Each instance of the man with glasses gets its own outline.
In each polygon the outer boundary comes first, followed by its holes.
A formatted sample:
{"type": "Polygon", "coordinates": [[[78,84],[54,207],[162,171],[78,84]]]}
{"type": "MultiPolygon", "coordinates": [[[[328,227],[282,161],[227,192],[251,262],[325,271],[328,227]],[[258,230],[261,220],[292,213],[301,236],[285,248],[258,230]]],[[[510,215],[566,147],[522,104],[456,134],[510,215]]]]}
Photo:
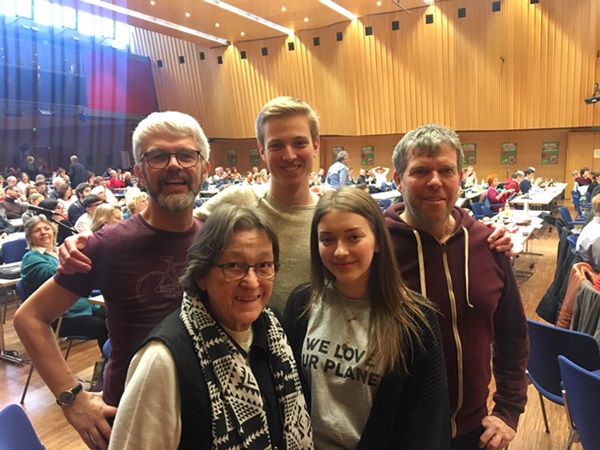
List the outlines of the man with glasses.
{"type": "Polygon", "coordinates": [[[14,320],[15,327],[36,368],[60,404],[67,419],[76,429],[89,448],[106,448],[111,429],[108,420],[113,417],[122,394],[129,360],[135,349],[158,322],[181,305],[182,291],[177,278],[185,263],[185,255],[202,224],[192,216],[194,200],[209,169],[209,144],[199,124],[190,116],[176,112],[152,113],[139,124],[132,136],[136,175],[149,194],[148,205],[143,212],[110,227],[104,227],[89,238],[83,251],[87,272],[70,275],[58,274],[34,293],[16,314],[14,320]],[[79,297],[89,295],[92,289],[100,289],[104,297],[112,349],[104,374],[103,394],[82,392],[80,384],[64,361],[50,327],[51,323],[74,304],[79,297]]]}

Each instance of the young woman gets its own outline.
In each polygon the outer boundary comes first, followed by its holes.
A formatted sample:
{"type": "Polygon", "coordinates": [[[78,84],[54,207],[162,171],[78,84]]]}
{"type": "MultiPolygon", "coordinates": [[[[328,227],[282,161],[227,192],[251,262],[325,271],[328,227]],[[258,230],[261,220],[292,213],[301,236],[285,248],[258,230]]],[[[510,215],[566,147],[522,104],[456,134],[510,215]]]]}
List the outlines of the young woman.
{"type": "Polygon", "coordinates": [[[448,448],[449,442],[449,411],[441,337],[435,310],[427,300],[407,288],[400,277],[386,224],[378,204],[363,190],[349,187],[325,192],[317,205],[311,227],[311,283],[295,289],[288,300],[283,322],[296,357],[304,390],[310,403],[316,448],[377,449],[415,448],[432,449],[448,448]]]}
{"type": "Polygon", "coordinates": [[[98,230],[105,225],[109,225],[123,220],[121,209],[119,206],[106,204],[102,204],[96,208],[92,220],[90,228],[93,233],[98,230]]]}

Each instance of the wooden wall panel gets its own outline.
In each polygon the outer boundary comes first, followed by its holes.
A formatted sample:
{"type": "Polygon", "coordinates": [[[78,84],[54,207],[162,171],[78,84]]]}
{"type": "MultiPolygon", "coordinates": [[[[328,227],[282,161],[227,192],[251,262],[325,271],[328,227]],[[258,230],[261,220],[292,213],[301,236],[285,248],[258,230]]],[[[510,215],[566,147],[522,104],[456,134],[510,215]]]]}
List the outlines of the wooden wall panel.
{"type": "MultiPolygon", "coordinates": [[[[496,173],[503,181],[508,171],[509,177],[517,169],[523,170],[530,166],[535,167],[538,175],[543,178],[572,182],[570,174],[572,167],[579,168],[584,165],[592,167],[592,154],[594,146],[600,149],[600,133],[570,133],[567,129],[552,130],[502,131],[478,132],[461,132],[459,137],[463,143],[477,143],[477,163],[473,165],[480,179],[491,173],[496,173]],[[543,142],[559,142],[559,157],[558,164],[541,165],[541,147],[543,142]],[[506,142],[517,142],[517,163],[508,166],[500,164],[500,145],[506,142]],[[573,140],[572,136],[584,138],[585,145],[581,145],[578,140],[577,146],[581,149],[575,162],[568,156],[573,140]],[[597,135],[594,139],[583,135],[597,135]]],[[[349,136],[334,136],[322,137],[321,141],[320,158],[313,159],[313,170],[315,171],[320,167],[327,169],[331,164],[332,146],[342,146],[350,154],[349,166],[354,167],[354,176],[358,176],[358,171],[361,167],[368,168],[379,165],[393,169],[391,159],[394,148],[402,136],[398,134],[393,135],[349,136]],[[370,166],[361,166],[361,146],[374,146],[374,164],[370,166]]],[[[226,148],[238,148],[238,170],[243,173],[249,169],[249,149],[257,146],[254,139],[243,139],[241,140],[218,140],[211,144],[212,153],[211,160],[212,167],[227,166],[226,148]]]]}
{"type": "Polygon", "coordinates": [[[507,130],[587,127],[600,125],[600,105],[585,105],[583,99],[590,94],[599,69],[596,54],[600,41],[599,19],[600,7],[596,0],[548,0],[532,5],[526,0],[503,1],[501,12],[491,12],[491,2],[477,0],[447,1],[415,10],[410,15],[401,11],[361,18],[355,22],[344,22],[321,29],[298,32],[293,40],[296,50],[289,51],[284,37],[258,41],[237,43],[229,47],[204,48],[143,30],[135,30],[135,52],[164,61],[163,69],[153,68],[160,108],[179,108],[199,117],[209,136],[217,138],[248,138],[254,135],[252,124],[259,109],[268,100],[278,95],[293,95],[308,101],[320,114],[323,135],[372,135],[401,133],[427,122],[439,122],[461,131],[507,130]],[[457,7],[466,7],[467,17],[458,19],[457,7]],[[401,22],[399,31],[390,30],[393,19],[401,22]],[[198,61],[198,51],[206,52],[206,61],[198,61]],[[186,55],[186,64],[178,64],[178,54],[186,55]],[[425,24],[426,14],[433,15],[433,24],[425,24]],[[366,26],[372,27],[373,36],[365,36],[366,26]],[[343,32],[343,42],[336,41],[336,32],[343,32]],[[268,56],[261,56],[261,47],[268,47],[268,56]],[[247,51],[247,60],[240,59],[240,51],[247,51]],[[320,37],[320,46],[313,46],[314,37],[320,37]],[[223,64],[217,64],[217,56],[223,56],[223,64]]]}

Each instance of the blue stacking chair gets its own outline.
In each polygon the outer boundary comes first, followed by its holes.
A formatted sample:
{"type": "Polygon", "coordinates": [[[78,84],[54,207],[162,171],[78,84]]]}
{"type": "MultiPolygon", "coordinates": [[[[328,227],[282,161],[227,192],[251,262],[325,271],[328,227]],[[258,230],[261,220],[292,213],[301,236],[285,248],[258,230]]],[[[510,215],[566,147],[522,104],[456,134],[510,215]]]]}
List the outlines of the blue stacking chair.
{"type": "Polygon", "coordinates": [[[4,263],[10,263],[20,261],[22,260],[22,258],[27,251],[27,241],[23,238],[2,243],[2,251],[4,263]]]}
{"type": "Polygon", "coordinates": [[[600,370],[600,353],[598,344],[593,337],[587,334],[541,323],[527,319],[530,343],[530,356],[527,367],[527,374],[533,385],[538,390],[546,432],[550,433],[543,397],[559,405],[564,405],[561,384],[561,376],[557,357],[562,355],[591,371],[600,370]]]}
{"type": "Polygon", "coordinates": [[[473,217],[477,220],[484,219],[482,218],[487,217],[485,213],[484,208],[485,204],[482,202],[473,202],[471,205],[471,209],[473,213],[473,217]]]}
{"type": "Polygon", "coordinates": [[[572,443],[579,439],[585,450],[600,449],[600,427],[598,423],[598,417],[600,401],[600,374],[588,371],[563,356],[559,356],[558,361],[561,373],[564,400],[572,427],[566,447],[567,450],[571,448],[572,443]]]}
{"type": "Polygon", "coordinates": [[[383,211],[384,211],[391,206],[392,202],[392,200],[388,198],[389,199],[383,199],[377,200],[377,202],[380,206],[382,210],[383,211]]]}
{"type": "Polygon", "coordinates": [[[568,236],[567,235],[568,244],[569,242],[569,247],[570,249],[574,249],[576,246],[576,244],[578,236],[573,234],[572,234],[568,236]]]}
{"type": "Polygon", "coordinates": [[[5,450],[44,450],[44,447],[40,441],[28,417],[21,407],[15,404],[12,404],[0,411],[0,449],[5,450]]]}
{"type": "Polygon", "coordinates": [[[584,219],[579,219],[573,220],[570,214],[570,212],[568,208],[563,206],[559,206],[558,209],[561,216],[561,217],[566,224],[569,229],[573,229],[575,225],[576,226],[583,226],[585,223],[584,219]]]}
{"type": "Polygon", "coordinates": [[[572,200],[574,207],[574,208],[577,213],[577,218],[574,220],[578,221],[581,220],[585,220],[587,210],[584,211],[581,204],[581,194],[576,190],[572,190],[571,192],[572,196],[572,200]]]}

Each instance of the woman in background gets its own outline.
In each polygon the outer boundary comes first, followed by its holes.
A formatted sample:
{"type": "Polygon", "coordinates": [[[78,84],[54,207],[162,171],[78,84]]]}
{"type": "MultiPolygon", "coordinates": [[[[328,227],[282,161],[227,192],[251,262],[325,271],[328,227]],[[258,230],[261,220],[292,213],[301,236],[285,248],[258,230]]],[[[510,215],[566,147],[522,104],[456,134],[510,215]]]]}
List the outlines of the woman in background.
{"type": "Polygon", "coordinates": [[[76,234],[76,230],[73,228],[71,223],[67,220],[66,210],[58,200],[48,199],[44,199],[37,205],[53,213],[45,212],[44,215],[49,219],[53,219],[54,223],[58,222],[57,227],[58,227],[56,241],[58,246],[62,245],[65,239],[71,235],[76,234]]]}
{"type": "Polygon", "coordinates": [[[142,191],[138,188],[131,188],[126,192],[125,199],[126,205],[128,210],[124,216],[124,220],[134,215],[143,211],[147,207],[148,203],[148,197],[147,193],[142,191]]]}
{"type": "Polygon", "coordinates": [[[407,288],[399,274],[388,230],[379,206],[369,194],[360,189],[347,187],[340,190],[327,190],[317,204],[312,222],[310,239],[312,271],[310,285],[301,285],[292,293],[286,306],[283,323],[295,354],[300,375],[310,408],[316,448],[337,449],[443,449],[449,447],[450,431],[449,404],[440,331],[434,307],[424,298],[407,288]]]}
{"type": "MultiPolygon", "coordinates": [[[[34,216],[27,224],[25,228],[25,237],[30,250],[22,257],[21,272],[23,286],[28,296],[37,290],[42,284],[56,273],[58,265],[58,257],[56,251],[55,238],[56,232],[55,225],[44,216],[34,216]]],[[[105,324],[106,314],[103,307],[90,304],[87,298],[80,298],[63,316],[58,336],[86,336],[97,340],[100,351],[108,338],[108,331],[105,324]]],[[[53,327],[57,326],[55,321],[53,327]]],[[[53,301],[49,297],[48,301],[53,301]]]]}
{"type": "Polygon", "coordinates": [[[499,184],[498,175],[494,173],[490,174],[486,177],[486,182],[489,186],[487,190],[485,195],[489,201],[490,204],[493,211],[497,212],[501,210],[504,206],[508,199],[515,191],[514,189],[505,189],[500,192],[496,189],[499,184]]]}
{"type": "MultiPolygon", "coordinates": [[[[36,192],[28,196],[27,204],[29,205],[38,206],[41,201],[44,200],[44,196],[36,192]]],[[[22,214],[21,219],[24,227],[27,223],[33,216],[38,215],[38,213],[32,210],[27,210],[22,214]]]]}
{"type": "Polygon", "coordinates": [[[123,220],[122,213],[120,207],[118,206],[106,204],[101,204],[103,205],[98,206],[94,212],[90,228],[93,233],[105,225],[109,225],[123,220]]]}
{"type": "Polygon", "coordinates": [[[56,189],[58,200],[61,205],[66,211],[73,202],[72,195],[73,197],[73,191],[71,185],[68,183],[66,183],[61,185],[56,189]]]}
{"type": "Polygon", "coordinates": [[[30,180],[29,176],[26,172],[22,172],[20,176],[20,181],[17,183],[17,187],[20,193],[23,198],[27,198],[28,197],[27,192],[27,188],[32,187],[33,187],[33,183],[30,180]]]}

